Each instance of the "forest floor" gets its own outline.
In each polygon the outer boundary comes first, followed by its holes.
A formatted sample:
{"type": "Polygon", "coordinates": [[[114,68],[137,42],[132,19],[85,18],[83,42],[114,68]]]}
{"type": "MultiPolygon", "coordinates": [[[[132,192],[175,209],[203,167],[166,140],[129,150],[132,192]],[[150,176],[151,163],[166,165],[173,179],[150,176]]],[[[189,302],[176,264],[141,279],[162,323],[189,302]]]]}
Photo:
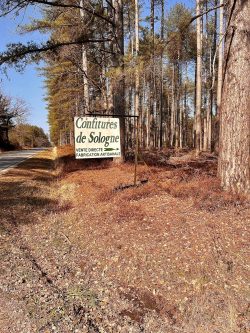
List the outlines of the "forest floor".
{"type": "Polygon", "coordinates": [[[241,333],[250,331],[249,242],[250,207],[247,198],[232,195],[221,191],[216,176],[216,159],[212,156],[202,156],[197,160],[190,154],[170,156],[162,154],[156,162],[152,153],[147,156],[147,164],[139,164],[139,179],[146,181],[141,186],[127,188],[123,185],[133,184],[133,164],[115,165],[105,161],[74,161],[71,149],[58,150],[59,158],[55,161],[55,151],[46,151],[23,163],[0,177],[0,256],[1,260],[0,277],[0,333],[53,333],[136,332],[155,333],[241,333]]]}

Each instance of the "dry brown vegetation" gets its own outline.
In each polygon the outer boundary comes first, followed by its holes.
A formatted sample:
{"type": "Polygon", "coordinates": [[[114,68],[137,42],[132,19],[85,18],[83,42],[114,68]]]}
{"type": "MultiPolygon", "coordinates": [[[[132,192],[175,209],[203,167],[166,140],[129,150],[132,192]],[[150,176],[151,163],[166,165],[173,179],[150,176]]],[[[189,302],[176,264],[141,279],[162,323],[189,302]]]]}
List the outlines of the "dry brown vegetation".
{"type": "Polygon", "coordinates": [[[247,198],[236,197],[221,190],[216,177],[216,159],[212,156],[201,156],[197,161],[190,155],[167,157],[164,166],[159,167],[148,158],[147,163],[139,165],[139,179],[149,179],[144,185],[122,189],[121,185],[133,183],[133,164],[114,166],[108,161],[74,161],[70,147],[58,150],[57,168],[53,170],[53,153],[47,152],[26,162],[0,178],[1,210],[1,257],[2,261],[0,299],[1,310],[0,331],[5,332],[85,332],[208,333],[232,333],[249,332],[249,259],[247,253],[249,241],[249,203],[247,198]]]}

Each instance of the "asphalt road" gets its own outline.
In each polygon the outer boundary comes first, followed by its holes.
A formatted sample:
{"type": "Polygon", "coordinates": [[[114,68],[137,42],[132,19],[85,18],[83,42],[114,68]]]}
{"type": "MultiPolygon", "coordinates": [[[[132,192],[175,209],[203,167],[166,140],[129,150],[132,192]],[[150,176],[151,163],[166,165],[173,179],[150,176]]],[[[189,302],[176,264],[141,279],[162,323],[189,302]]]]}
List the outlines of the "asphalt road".
{"type": "Polygon", "coordinates": [[[46,149],[42,148],[32,148],[34,149],[27,150],[15,151],[0,153],[0,173],[7,170],[7,169],[15,166],[22,162],[28,158],[29,158],[46,149]]]}

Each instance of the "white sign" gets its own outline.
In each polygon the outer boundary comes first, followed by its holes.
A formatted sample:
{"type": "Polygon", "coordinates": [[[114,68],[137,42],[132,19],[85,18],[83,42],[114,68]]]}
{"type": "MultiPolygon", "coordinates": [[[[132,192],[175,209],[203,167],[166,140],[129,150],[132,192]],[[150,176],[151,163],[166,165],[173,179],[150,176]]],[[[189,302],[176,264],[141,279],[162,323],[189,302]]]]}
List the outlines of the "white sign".
{"type": "Polygon", "coordinates": [[[120,127],[119,118],[93,117],[74,117],[75,141],[75,155],[77,159],[94,158],[121,157],[120,137],[120,127]]]}

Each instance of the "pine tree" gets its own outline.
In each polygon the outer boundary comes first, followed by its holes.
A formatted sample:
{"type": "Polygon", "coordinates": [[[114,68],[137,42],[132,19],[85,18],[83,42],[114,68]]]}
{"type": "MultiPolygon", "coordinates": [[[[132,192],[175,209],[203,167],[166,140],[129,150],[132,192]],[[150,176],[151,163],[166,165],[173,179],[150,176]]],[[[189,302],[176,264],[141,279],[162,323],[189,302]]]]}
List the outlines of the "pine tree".
{"type": "Polygon", "coordinates": [[[225,43],[224,70],[222,92],[222,98],[220,110],[220,134],[219,163],[218,174],[220,178],[223,188],[238,193],[250,193],[250,188],[250,107],[249,109],[250,101],[249,91],[250,81],[250,66],[249,61],[250,45],[249,41],[250,23],[249,19],[250,9],[250,3],[247,1],[242,3],[229,0],[226,5],[227,29],[225,43]]]}

